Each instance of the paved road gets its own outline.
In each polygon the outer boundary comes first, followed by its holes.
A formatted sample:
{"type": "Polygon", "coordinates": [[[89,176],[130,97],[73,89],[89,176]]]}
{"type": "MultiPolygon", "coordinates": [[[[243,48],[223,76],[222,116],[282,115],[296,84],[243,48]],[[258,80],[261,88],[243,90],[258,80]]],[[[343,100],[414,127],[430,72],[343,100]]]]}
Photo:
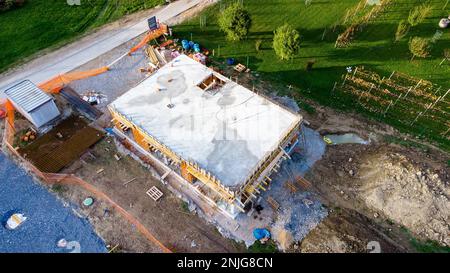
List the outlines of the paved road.
{"type": "MultiPolygon", "coordinates": [[[[7,73],[0,76],[0,98],[4,96],[3,91],[9,86],[23,79],[28,79],[37,84],[38,84],[56,75],[70,71],[91,60],[132,39],[140,35],[148,30],[147,18],[135,24],[126,26],[118,29],[111,29],[98,32],[83,38],[82,40],[66,46],[51,53],[36,59],[24,65],[12,73],[7,73]]],[[[155,15],[162,23],[197,5],[206,0],[179,0],[155,11],[150,14],[155,15]]]]}

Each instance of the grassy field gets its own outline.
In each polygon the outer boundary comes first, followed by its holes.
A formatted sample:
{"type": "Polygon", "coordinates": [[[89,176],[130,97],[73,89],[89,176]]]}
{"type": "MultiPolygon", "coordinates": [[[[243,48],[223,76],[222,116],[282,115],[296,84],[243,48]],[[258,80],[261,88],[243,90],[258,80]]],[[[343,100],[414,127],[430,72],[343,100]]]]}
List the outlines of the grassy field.
{"type": "MultiPolygon", "coordinates": [[[[354,98],[342,96],[338,100],[331,92],[335,82],[342,82],[342,75],[346,73],[346,66],[363,66],[387,78],[395,70],[419,78],[430,81],[446,90],[450,87],[450,62],[445,62],[442,66],[438,65],[443,59],[443,50],[450,47],[450,32],[447,28],[433,44],[430,58],[411,60],[408,46],[409,37],[418,36],[431,39],[439,29],[437,24],[440,18],[448,16],[450,7],[444,8],[445,0],[431,0],[432,11],[425,21],[410,30],[407,36],[398,42],[393,41],[399,20],[407,19],[410,9],[424,2],[420,0],[394,0],[379,16],[372,20],[357,34],[351,45],[346,48],[335,48],[336,39],[349,25],[352,20],[344,20],[348,10],[356,7],[361,0],[313,0],[311,5],[305,6],[304,1],[294,0],[245,0],[244,4],[252,15],[253,23],[247,39],[240,42],[226,42],[224,34],[220,32],[216,24],[217,13],[232,0],[225,0],[210,8],[198,17],[175,28],[176,35],[188,39],[192,36],[193,40],[210,49],[220,53],[219,59],[233,57],[245,64],[248,56],[250,69],[258,71],[264,77],[283,86],[291,85],[303,96],[338,109],[351,110],[355,109],[354,98]],[[297,28],[301,35],[301,51],[292,61],[280,61],[274,53],[271,44],[274,30],[286,21],[297,28]],[[305,68],[308,60],[314,60],[315,64],[312,72],[307,72],[305,68]],[[255,44],[258,39],[263,41],[261,51],[256,51],[255,44]],[[200,17],[206,18],[207,26],[200,27],[200,17]]],[[[380,119],[395,126],[391,121],[363,109],[357,109],[371,117],[380,119]]],[[[418,135],[420,132],[414,129],[408,130],[406,125],[398,129],[418,135]]],[[[357,16],[362,16],[374,7],[368,6],[357,16]]],[[[444,139],[444,145],[450,150],[449,141],[444,139]]]]}
{"type": "Polygon", "coordinates": [[[72,6],[68,5],[66,0],[27,0],[27,3],[22,7],[6,12],[0,13],[0,71],[4,70],[22,59],[51,46],[57,45],[74,38],[88,30],[119,18],[126,14],[146,8],[150,8],[165,2],[164,0],[81,0],[81,6],[72,6]]]}

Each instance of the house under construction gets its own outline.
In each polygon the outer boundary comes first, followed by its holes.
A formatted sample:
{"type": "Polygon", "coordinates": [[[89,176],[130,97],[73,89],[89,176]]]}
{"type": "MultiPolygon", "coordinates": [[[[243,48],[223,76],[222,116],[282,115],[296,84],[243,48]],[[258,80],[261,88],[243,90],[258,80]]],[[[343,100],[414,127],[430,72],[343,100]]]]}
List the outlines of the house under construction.
{"type": "Polygon", "coordinates": [[[270,175],[280,167],[280,162],[289,157],[289,153],[298,142],[299,127],[302,121],[301,116],[243,87],[205,66],[184,55],[180,55],[133,88],[118,98],[108,106],[117,129],[127,132],[134,140],[135,144],[161,157],[186,180],[198,189],[210,200],[229,215],[233,217],[246,209],[262,190],[265,190],[271,181],[270,175]]]}

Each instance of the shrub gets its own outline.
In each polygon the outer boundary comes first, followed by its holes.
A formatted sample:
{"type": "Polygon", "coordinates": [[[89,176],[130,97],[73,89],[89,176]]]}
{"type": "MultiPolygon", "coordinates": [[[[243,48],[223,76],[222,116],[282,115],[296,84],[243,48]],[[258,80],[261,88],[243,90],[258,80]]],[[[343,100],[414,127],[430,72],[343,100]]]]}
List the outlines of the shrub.
{"type": "Polygon", "coordinates": [[[408,23],[404,20],[401,20],[399,23],[395,36],[395,40],[398,41],[405,37],[408,32],[410,27],[408,23]]]}
{"type": "Polygon", "coordinates": [[[236,41],[240,40],[246,36],[251,25],[251,18],[249,13],[242,5],[238,3],[234,3],[225,9],[222,14],[218,20],[218,24],[221,30],[226,33],[228,40],[236,41]]]}
{"type": "Polygon", "coordinates": [[[314,65],[316,61],[313,59],[311,61],[310,59],[307,63],[306,67],[306,71],[308,71],[308,72],[312,70],[313,69],[313,65],[314,65]]]}
{"type": "Polygon", "coordinates": [[[417,37],[415,37],[409,40],[409,49],[412,54],[412,59],[415,57],[419,57],[424,58],[428,57],[430,54],[430,43],[428,39],[417,37]]]}
{"type": "Polygon", "coordinates": [[[294,55],[298,53],[300,46],[300,36],[297,30],[296,31],[293,27],[286,23],[278,28],[274,33],[273,46],[276,54],[283,60],[291,59],[294,55]]]}

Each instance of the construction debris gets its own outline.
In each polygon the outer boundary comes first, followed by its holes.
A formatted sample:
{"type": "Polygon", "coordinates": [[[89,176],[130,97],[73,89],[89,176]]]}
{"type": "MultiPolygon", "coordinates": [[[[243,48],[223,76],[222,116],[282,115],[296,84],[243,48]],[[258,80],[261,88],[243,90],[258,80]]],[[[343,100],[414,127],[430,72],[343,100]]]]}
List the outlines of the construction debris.
{"type": "Polygon", "coordinates": [[[30,142],[36,139],[37,136],[35,131],[30,129],[25,133],[25,134],[20,137],[20,140],[26,142],[30,142]]]}
{"type": "Polygon", "coordinates": [[[5,227],[8,229],[13,230],[17,228],[28,218],[24,216],[25,215],[18,213],[14,213],[7,221],[5,227]]]}
{"type": "Polygon", "coordinates": [[[240,73],[245,71],[246,70],[246,66],[245,66],[240,63],[238,64],[234,67],[234,70],[240,73]]]}
{"type": "Polygon", "coordinates": [[[82,95],[83,100],[87,102],[92,105],[98,105],[102,103],[104,103],[108,101],[107,96],[102,94],[98,92],[93,91],[89,91],[82,95]]]}
{"type": "Polygon", "coordinates": [[[86,198],[83,202],[83,205],[87,207],[91,206],[94,202],[94,199],[91,197],[86,198]]]}
{"type": "Polygon", "coordinates": [[[156,202],[157,201],[163,196],[163,193],[155,186],[153,186],[153,187],[149,189],[146,193],[148,195],[156,202]]]}
{"type": "Polygon", "coordinates": [[[297,188],[292,182],[288,181],[289,182],[285,182],[287,183],[285,184],[288,189],[289,189],[291,193],[295,193],[297,192],[297,188]]]}
{"type": "Polygon", "coordinates": [[[132,182],[136,180],[138,178],[133,178],[127,181],[128,182],[123,183],[123,186],[125,186],[132,182]]]}
{"type": "Polygon", "coordinates": [[[67,243],[68,243],[66,239],[62,238],[63,239],[58,240],[57,245],[57,247],[61,248],[65,248],[67,247],[67,243]]]}
{"type": "Polygon", "coordinates": [[[280,207],[279,203],[271,197],[269,196],[267,199],[267,201],[272,207],[276,212],[280,207]]]}

